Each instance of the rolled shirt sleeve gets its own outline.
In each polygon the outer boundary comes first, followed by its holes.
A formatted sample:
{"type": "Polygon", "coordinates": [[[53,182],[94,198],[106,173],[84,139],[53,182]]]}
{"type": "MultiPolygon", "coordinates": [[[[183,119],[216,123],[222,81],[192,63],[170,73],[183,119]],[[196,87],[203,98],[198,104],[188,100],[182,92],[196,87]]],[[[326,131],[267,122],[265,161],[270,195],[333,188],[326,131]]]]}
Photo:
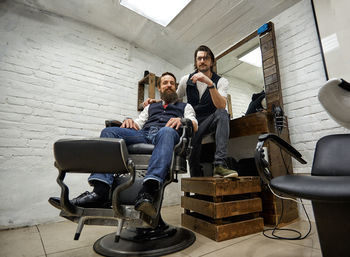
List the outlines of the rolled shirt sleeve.
{"type": "Polygon", "coordinates": [[[191,104],[186,104],[184,112],[184,118],[190,119],[190,120],[195,122],[198,126],[198,122],[196,118],[195,112],[191,104]]]}
{"type": "Polygon", "coordinates": [[[186,84],[189,77],[189,75],[184,75],[186,76],[183,76],[180,80],[177,90],[177,94],[179,98],[182,98],[186,96],[186,92],[187,84],[186,84]]]}
{"type": "Polygon", "coordinates": [[[134,121],[139,127],[141,130],[148,119],[149,115],[149,111],[148,113],[149,107],[151,105],[147,105],[149,106],[146,106],[136,119],[134,121]]]}
{"type": "Polygon", "coordinates": [[[221,77],[218,82],[217,87],[217,89],[220,95],[226,98],[227,98],[227,94],[229,83],[227,79],[222,77],[221,77]]]}

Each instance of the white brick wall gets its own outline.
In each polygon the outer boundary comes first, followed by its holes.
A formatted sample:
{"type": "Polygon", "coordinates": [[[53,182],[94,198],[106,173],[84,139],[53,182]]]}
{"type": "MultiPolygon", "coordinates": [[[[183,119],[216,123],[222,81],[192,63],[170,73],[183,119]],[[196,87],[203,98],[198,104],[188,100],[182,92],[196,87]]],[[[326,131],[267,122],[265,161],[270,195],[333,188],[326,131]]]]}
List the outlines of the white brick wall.
{"type": "MultiPolygon", "coordinates": [[[[271,20],[275,25],[275,31],[282,90],[284,105],[284,111],[288,117],[291,142],[294,147],[300,152],[309,164],[303,165],[293,160],[294,172],[309,173],[311,169],[314,151],[317,140],[326,135],[338,133],[349,133],[349,130],[343,128],[333,121],[325,111],[318,100],[317,95],[320,88],[326,81],[314,19],[311,4],[309,0],[303,0],[271,20]]],[[[308,213],[312,216],[312,208],[309,201],[305,201],[308,213]]],[[[303,217],[303,211],[300,212],[303,217]]]]}
{"type": "MultiPolygon", "coordinates": [[[[52,145],[58,139],[80,137],[98,137],[106,119],[122,119],[126,116],[136,117],[137,89],[138,82],[142,77],[145,69],[160,75],[163,71],[170,71],[180,76],[179,69],[163,60],[141,49],[136,48],[112,35],[85,24],[53,15],[36,11],[23,6],[5,1],[0,4],[0,161],[0,227],[8,227],[35,224],[57,219],[58,211],[47,203],[49,196],[59,196],[59,187],[56,182],[57,171],[53,165],[52,145]]],[[[72,189],[69,195],[74,196],[89,189],[85,176],[67,175],[67,181],[72,189]]],[[[168,203],[175,201],[169,195],[168,203]]]]}
{"type": "Polygon", "coordinates": [[[290,8],[273,19],[275,26],[278,56],[280,70],[282,91],[284,104],[284,110],[289,119],[289,128],[291,140],[294,147],[302,153],[308,162],[305,166],[294,161],[294,168],[295,172],[305,172],[310,170],[312,162],[315,145],[318,139],[325,135],[333,133],[346,133],[350,132],[340,126],[330,118],[321,105],[318,100],[317,95],[320,88],[326,81],[315,24],[310,1],[304,0],[290,8]]]}
{"type": "MultiPolygon", "coordinates": [[[[0,169],[0,227],[13,227],[46,222],[57,218],[58,212],[46,202],[49,196],[59,195],[59,188],[55,181],[58,172],[53,166],[52,145],[57,139],[71,137],[97,137],[106,119],[112,118],[121,119],[126,116],[136,116],[137,81],[142,77],[144,69],[159,74],[167,70],[174,72],[178,78],[184,74],[192,71],[192,62],[181,71],[165,61],[109,34],[90,26],[69,19],[35,11],[7,1],[0,3],[0,169]]],[[[317,100],[318,90],[325,81],[325,77],[311,8],[309,0],[304,0],[273,19],[275,26],[285,112],[289,119],[289,127],[292,145],[302,153],[308,164],[302,165],[294,162],[295,172],[310,172],[316,140],[325,135],[335,133],[349,133],[330,119],[317,100]]],[[[71,175],[66,178],[68,185],[72,185],[70,195],[74,196],[87,189],[86,176],[71,175]]],[[[179,196],[174,194],[173,187],[179,195],[178,183],[170,186],[165,195],[166,204],[177,203],[179,196]]]]}

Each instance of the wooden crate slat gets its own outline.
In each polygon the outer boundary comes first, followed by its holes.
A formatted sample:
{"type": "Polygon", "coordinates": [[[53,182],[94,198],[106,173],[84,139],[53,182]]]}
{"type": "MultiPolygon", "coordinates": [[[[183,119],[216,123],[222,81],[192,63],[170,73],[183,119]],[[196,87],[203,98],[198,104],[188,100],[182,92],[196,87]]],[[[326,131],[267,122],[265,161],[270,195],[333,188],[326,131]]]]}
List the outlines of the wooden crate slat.
{"type": "Polygon", "coordinates": [[[216,196],[234,195],[250,193],[259,192],[261,191],[260,181],[259,177],[250,177],[241,177],[237,179],[205,177],[191,178],[183,178],[181,184],[181,190],[185,192],[189,192],[203,195],[216,196]]]}
{"type": "Polygon", "coordinates": [[[215,207],[213,203],[209,202],[204,200],[196,199],[189,197],[182,196],[181,199],[181,207],[187,210],[190,210],[204,215],[210,217],[215,217],[215,207]]]}
{"type": "Polygon", "coordinates": [[[260,232],[262,231],[264,226],[263,220],[264,219],[260,217],[258,218],[252,219],[244,221],[237,222],[223,225],[218,227],[217,236],[217,240],[215,241],[222,241],[230,238],[235,238],[260,232]]]}
{"type": "Polygon", "coordinates": [[[261,198],[257,198],[257,197],[249,199],[232,201],[217,203],[207,201],[183,196],[181,199],[181,207],[185,209],[193,211],[215,219],[217,219],[234,216],[241,215],[249,213],[258,212],[262,212],[262,203],[261,198]]]}
{"type": "Polygon", "coordinates": [[[261,217],[243,221],[220,225],[213,224],[207,221],[186,214],[182,214],[182,226],[186,227],[216,241],[221,241],[230,239],[251,234],[259,232],[263,230],[263,220],[261,217]]]}
{"type": "MultiPolygon", "coordinates": [[[[203,184],[202,180],[192,180],[194,181],[187,180],[183,178],[181,184],[181,190],[185,192],[190,192],[205,195],[212,195],[213,197],[213,193],[215,189],[215,184],[211,183],[210,182],[205,184],[205,186],[203,186],[203,184]]],[[[205,179],[207,178],[202,178],[205,179]]]]}

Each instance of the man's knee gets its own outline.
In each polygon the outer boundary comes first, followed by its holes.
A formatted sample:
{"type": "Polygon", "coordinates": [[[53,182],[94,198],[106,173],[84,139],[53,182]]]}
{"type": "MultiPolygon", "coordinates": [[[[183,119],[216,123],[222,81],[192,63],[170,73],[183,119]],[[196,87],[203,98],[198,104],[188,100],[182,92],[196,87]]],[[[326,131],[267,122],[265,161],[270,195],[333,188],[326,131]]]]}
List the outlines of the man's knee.
{"type": "Polygon", "coordinates": [[[226,109],[217,109],[215,112],[215,117],[219,119],[228,120],[229,120],[229,117],[227,112],[226,109]]]}
{"type": "Polygon", "coordinates": [[[170,127],[162,127],[159,131],[158,133],[161,135],[176,135],[177,133],[178,132],[174,129],[170,127]]]}
{"type": "Polygon", "coordinates": [[[104,128],[101,132],[100,137],[109,138],[117,137],[116,136],[116,131],[118,131],[119,127],[108,127],[104,128]]]}
{"type": "Polygon", "coordinates": [[[180,137],[177,131],[174,129],[170,127],[162,127],[158,132],[156,138],[156,143],[159,139],[160,140],[165,143],[165,142],[169,143],[172,142],[175,144],[177,143],[180,137]]]}

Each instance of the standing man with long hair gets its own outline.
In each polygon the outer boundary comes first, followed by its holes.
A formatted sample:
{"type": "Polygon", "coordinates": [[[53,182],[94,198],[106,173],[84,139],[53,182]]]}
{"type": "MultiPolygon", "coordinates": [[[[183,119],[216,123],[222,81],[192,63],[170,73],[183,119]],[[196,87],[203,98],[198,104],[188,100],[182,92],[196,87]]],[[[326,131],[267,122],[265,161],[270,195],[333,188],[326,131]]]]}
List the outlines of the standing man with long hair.
{"type": "Polygon", "coordinates": [[[235,177],[239,175],[236,171],[228,169],[226,164],[227,148],[229,136],[229,116],[226,110],[226,101],[228,85],[228,80],[220,76],[213,71],[214,61],[214,56],[211,50],[207,46],[201,45],[196,50],[194,54],[194,72],[181,78],[177,91],[178,97],[181,98],[187,95],[187,102],[192,105],[196,113],[196,117],[198,121],[198,130],[193,140],[193,145],[192,154],[190,158],[190,169],[191,177],[196,177],[203,176],[203,171],[200,166],[201,142],[204,135],[215,131],[215,139],[216,147],[214,159],[214,168],[213,173],[214,177],[235,177]]]}

